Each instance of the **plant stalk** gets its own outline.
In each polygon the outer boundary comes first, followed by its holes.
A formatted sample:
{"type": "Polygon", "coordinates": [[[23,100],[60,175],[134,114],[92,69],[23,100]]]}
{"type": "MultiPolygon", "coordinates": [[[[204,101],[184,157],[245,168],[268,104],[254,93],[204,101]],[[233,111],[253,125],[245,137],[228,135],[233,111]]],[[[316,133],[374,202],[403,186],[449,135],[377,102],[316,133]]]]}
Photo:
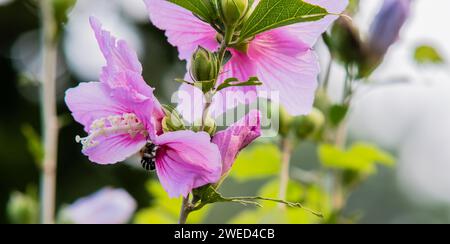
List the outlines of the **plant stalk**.
{"type": "Polygon", "coordinates": [[[183,198],[182,204],[180,212],[179,224],[186,224],[188,216],[191,210],[190,204],[189,195],[188,196],[183,198]]]}
{"type": "Polygon", "coordinates": [[[53,6],[51,0],[41,0],[42,36],[43,40],[42,53],[43,57],[42,62],[42,79],[41,102],[42,110],[41,115],[43,135],[44,154],[41,181],[41,223],[46,224],[53,224],[55,221],[55,206],[56,184],[57,155],[58,139],[58,120],[57,113],[56,90],[57,45],[56,36],[57,27],[54,18],[53,6]]]}
{"type": "MultiPolygon", "coordinates": [[[[284,200],[286,200],[288,186],[289,182],[290,174],[290,163],[292,155],[293,149],[293,145],[291,140],[287,138],[283,138],[281,144],[282,156],[281,167],[280,178],[279,199],[284,200]]],[[[286,205],[280,205],[280,207],[284,207],[286,205]]]]}

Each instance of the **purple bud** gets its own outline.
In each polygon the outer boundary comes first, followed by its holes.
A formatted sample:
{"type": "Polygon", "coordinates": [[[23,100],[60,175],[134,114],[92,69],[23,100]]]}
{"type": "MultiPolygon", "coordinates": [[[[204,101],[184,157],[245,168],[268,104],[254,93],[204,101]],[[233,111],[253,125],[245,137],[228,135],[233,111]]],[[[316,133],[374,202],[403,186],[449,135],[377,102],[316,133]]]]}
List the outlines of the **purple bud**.
{"type": "Polygon", "coordinates": [[[80,199],[65,209],[63,213],[64,219],[71,223],[80,224],[124,224],[129,221],[136,209],[136,201],[125,190],[121,189],[105,188],[89,196],[80,199]]]}
{"type": "Polygon", "coordinates": [[[385,55],[391,45],[395,43],[399,36],[399,34],[408,17],[409,17],[410,11],[411,0],[385,0],[381,9],[375,18],[370,30],[370,46],[378,55],[383,56],[385,55]]]}

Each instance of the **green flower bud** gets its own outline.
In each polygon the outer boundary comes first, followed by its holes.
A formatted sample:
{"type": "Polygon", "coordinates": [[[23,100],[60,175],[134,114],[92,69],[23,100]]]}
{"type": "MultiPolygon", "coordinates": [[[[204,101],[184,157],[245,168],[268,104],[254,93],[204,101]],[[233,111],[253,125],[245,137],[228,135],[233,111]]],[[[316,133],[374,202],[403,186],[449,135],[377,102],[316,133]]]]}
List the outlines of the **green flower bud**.
{"type": "Polygon", "coordinates": [[[38,221],[38,203],[31,197],[20,192],[15,192],[11,194],[11,195],[9,200],[7,204],[7,214],[11,223],[16,224],[36,224],[38,221]]]}
{"type": "Polygon", "coordinates": [[[328,111],[332,104],[332,103],[326,90],[320,87],[316,93],[316,97],[314,103],[314,107],[322,111],[328,111]]]}
{"type": "Polygon", "coordinates": [[[325,117],[321,111],[315,108],[314,108],[310,114],[305,116],[301,116],[296,118],[294,123],[295,129],[295,135],[296,135],[298,139],[303,140],[308,139],[313,137],[319,133],[323,127],[325,123],[325,117]]]}
{"type": "Polygon", "coordinates": [[[248,11],[249,7],[249,0],[217,0],[220,2],[218,3],[219,11],[220,15],[223,21],[226,26],[234,26],[240,22],[245,16],[248,11]]]}
{"type": "Polygon", "coordinates": [[[212,136],[216,133],[217,129],[216,121],[210,117],[208,117],[205,121],[205,125],[203,126],[203,130],[201,130],[202,128],[201,123],[202,125],[201,120],[197,121],[192,128],[194,132],[198,132],[202,131],[206,132],[210,135],[212,136]]]}
{"type": "Polygon", "coordinates": [[[193,78],[197,81],[211,81],[216,79],[218,75],[219,71],[219,64],[217,56],[213,53],[209,51],[202,47],[198,47],[198,48],[193,55],[191,67],[190,71],[193,78]]]}
{"type": "Polygon", "coordinates": [[[291,131],[293,120],[294,122],[294,118],[289,114],[287,112],[284,108],[280,107],[279,110],[279,133],[282,137],[286,137],[288,136],[290,131],[291,131]]]}
{"type": "Polygon", "coordinates": [[[176,109],[172,107],[167,105],[163,105],[163,109],[166,115],[163,119],[162,122],[162,126],[164,133],[177,131],[184,130],[185,130],[185,128],[183,120],[180,115],[176,110],[176,109]]]}

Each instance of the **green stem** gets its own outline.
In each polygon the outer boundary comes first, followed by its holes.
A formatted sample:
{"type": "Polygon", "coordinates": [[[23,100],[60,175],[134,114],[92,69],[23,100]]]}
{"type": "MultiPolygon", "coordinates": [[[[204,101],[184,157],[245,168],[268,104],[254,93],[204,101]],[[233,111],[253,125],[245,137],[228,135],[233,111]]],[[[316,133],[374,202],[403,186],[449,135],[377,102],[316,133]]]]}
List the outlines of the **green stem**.
{"type": "Polygon", "coordinates": [[[331,76],[332,69],[333,65],[333,57],[331,57],[328,64],[324,79],[322,83],[322,86],[325,92],[327,93],[328,91],[329,83],[331,76]]]}
{"type": "MultiPolygon", "coordinates": [[[[281,165],[280,178],[279,199],[284,200],[286,200],[287,191],[289,182],[290,174],[290,162],[293,150],[293,146],[291,140],[287,138],[283,138],[282,143],[281,141],[282,158],[281,165]]],[[[285,206],[283,205],[279,205],[283,207],[285,206]]]]}
{"type": "Polygon", "coordinates": [[[187,220],[188,217],[191,211],[191,207],[189,194],[187,197],[183,198],[182,206],[181,207],[179,220],[179,224],[186,224],[187,220]]]}
{"type": "Polygon", "coordinates": [[[234,35],[234,33],[236,28],[233,26],[228,26],[230,27],[226,27],[225,35],[224,37],[224,41],[223,41],[226,46],[230,46],[228,45],[232,42],[234,35]]]}
{"type": "Polygon", "coordinates": [[[43,41],[42,80],[42,89],[41,93],[42,113],[41,113],[43,136],[44,153],[43,166],[41,178],[41,222],[45,224],[53,224],[55,221],[55,206],[56,184],[57,151],[58,141],[58,125],[56,95],[56,76],[57,54],[57,45],[56,36],[57,27],[54,18],[53,5],[51,0],[41,0],[42,33],[43,41]]]}
{"type": "MultiPolygon", "coordinates": [[[[221,44],[218,52],[219,64],[221,65],[220,70],[222,70],[224,63],[225,56],[228,46],[231,42],[233,38],[234,34],[235,28],[227,27],[225,33],[224,38],[221,44]]],[[[180,212],[179,224],[185,224],[188,218],[189,214],[193,211],[197,210],[199,207],[195,208],[189,197],[183,199],[182,206],[180,212]]],[[[201,131],[203,131],[206,125],[206,121],[212,104],[212,99],[216,91],[210,92],[212,93],[205,94],[206,103],[203,109],[201,123],[201,131]]],[[[218,78],[216,76],[216,81],[218,78]]],[[[221,73],[219,72],[218,76],[221,73]]]]}

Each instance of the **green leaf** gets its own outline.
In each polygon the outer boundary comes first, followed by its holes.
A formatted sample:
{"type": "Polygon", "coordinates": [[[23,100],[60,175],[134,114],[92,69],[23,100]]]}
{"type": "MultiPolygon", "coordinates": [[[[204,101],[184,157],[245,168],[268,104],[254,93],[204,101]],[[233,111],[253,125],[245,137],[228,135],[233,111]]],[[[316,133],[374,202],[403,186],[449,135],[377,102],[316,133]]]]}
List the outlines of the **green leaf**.
{"type": "Polygon", "coordinates": [[[62,24],[63,25],[67,23],[68,19],[68,15],[69,13],[75,5],[77,1],[75,0],[53,0],[54,11],[55,15],[55,20],[56,20],[58,24],[62,24]]]}
{"type": "Polygon", "coordinates": [[[367,174],[372,174],[376,173],[376,163],[382,164],[388,166],[392,166],[396,160],[392,157],[389,153],[385,152],[373,145],[364,143],[357,143],[352,145],[350,149],[346,151],[332,145],[324,144],[319,147],[319,156],[320,160],[325,167],[344,170],[349,170],[367,174]]]}
{"type": "Polygon", "coordinates": [[[346,105],[340,105],[336,104],[336,105],[331,106],[329,110],[329,120],[332,126],[336,126],[340,125],[347,115],[349,110],[349,107],[346,105]]]}
{"type": "Polygon", "coordinates": [[[69,19],[68,15],[75,5],[77,1],[75,0],[53,0],[54,16],[57,27],[55,35],[55,39],[57,39],[61,38],[64,28],[67,23],[69,19]]]}
{"type": "Polygon", "coordinates": [[[241,33],[241,40],[244,40],[266,31],[284,26],[302,22],[317,21],[329,14],[324,8],[307,3],[301,0],[261,0],[249,18],[244,24],[241,33]]]}
{"type": "Polygon", "coordinates": [[[422,64],[441,64],[445,62],[443,58],[435,48],[431,46],[425,45],[421,45],[423,46],[420,46],[415,49],[414,58],[417,63],[422,64]]]}
{"type": "MultiPolygon", "coordinates": [[[[150,180],[146,185],[147,190],[153,197],[154,201],[150,207],[143,209],[136,213],[133,223],[140,224],[173,224],[178,222],[179,215],[182,199],[178,198],[169,198],[168,194],[164,190],[159,182],[155,180],[150,180]]],[[[189,215],[188,223],[195,224],[203,222],[210,210],[210,207],[206,207],[201,211],[196,212],[189,215]]]]}
{"type": "Polygon", "coordinates": [[[270,176],[277,175],[280,169],[281,155],[278,147],[273,144],[258,144],[247,149],[241,152],[234,165],[230,176],[239,181],[246,181],[265,178],[270,176]]]}
{"type": "Polygon", "coordinates": [[[38,167],[41,167],[43,158],[44,156],[44,151],[43,146],[41,142],[40,136],[38,134],[31,125],[27,124],[24,124],[21,129],[22,133],[26,139],[27,141],[27,148],[29,152],[33,157],[34,161],[38,167]]]}
{"type": "Polygon", "coordinates": [[[324,217],[321,213],[314,211],[304,207],[301,203],[292,202],[271,198],[262,197],[258,196],[254,197],[224,197],[211,185],[209,185],[195,190],[194,195],[194,202],[197,204],[192,211],[193,212],[197,211],[210,204],[217,203],[227,203],[225,202],[239,203],[245,205],[253,205],[261,207],[263,206],[257,202],[259,201],[263,201],[276,203],[283,204],[289,207],[294,208],[300,208],[305,210],[319,217],[324,217]]]}
{"type": "Polygon", "coordinates": [[[220,91],[227,88],[232,87],[254,86],[259,86],[263,84],[262,81],[261,83],[257,77],[251,77],[248,81],[244,82],[239,81],[237,78],[230,78],[225,80],[217,89],[217,91],[220,91]]]}
{"type": "Polygon", "coordinates": [[[184,83],[188,85],[193,86],[199,89],[205,94],[209,92],[213,89],[215,84],[215,80],[205,81],[200,81],[192,82],[181,79],[175,79],[176,82],[180,83],[184,83]]]}
{"type": "MultiPolygon", "coordinates": [[[[286,199],[291,202],[296,202],[300,200],[301,200],[305,193],[301,185],[293,181],[289,181],[287,189],[286,199]]],[[[265,185],[258,191],[258,195],[265,196],[271,198],[275,198],[279,196],[280,183],[279,179],[276,179],[271,181],[265,185]]]]}
{"type": "Polygon", "coordinates": [[[211,24],[217,15],[215,8],[213,4],[213,1],[209,0],[168,0],[168,1],[178,5],[190,11],[201,19],[211,24]]]}
{"type": "MultiPolygon", "coordinates": [[[[316,224],[325,220],[322,218],[318,218],[318,216],[310,213],[310,212],[300,208],[286,208],[284,211],[278,208],[278,204],[265,204],[263,208],[259,208],[250,210],[246,210],[233,217],[230,222],[232,224],[247,224],[251,223],[266,224],[316,224]]],[[[325,191],[316,186],[304,187],[295,182],[291,181],[288,187],[287,198],[291,201],[297,201],[301,199],[305,206],[315,209],[320,209],[323,213],[327,215],[330,213],[329,200],[325,191]]],[[[276,196],[278,193],[279,180],[273,180],[261,188],[258,195],[271,196],[276,196]]]]}

